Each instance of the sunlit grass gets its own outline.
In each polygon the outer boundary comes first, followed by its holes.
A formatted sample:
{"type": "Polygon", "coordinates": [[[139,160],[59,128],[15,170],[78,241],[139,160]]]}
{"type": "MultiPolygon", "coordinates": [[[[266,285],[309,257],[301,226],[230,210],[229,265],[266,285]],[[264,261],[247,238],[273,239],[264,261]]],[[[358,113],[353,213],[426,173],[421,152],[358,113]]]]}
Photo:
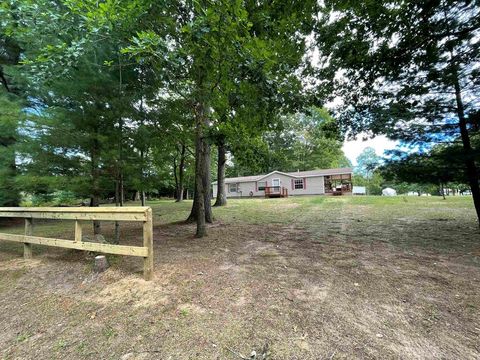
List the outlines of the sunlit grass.
{"type": "MultiPolygon", "coordinates": [[[[472,227],[477,225],[471,197],[449,197],[445,199],[438,197],[399,196],[395,197],[369,196],[300,196],[294,197],[275,199],[256,198],[252,199],[229,199],[226,207],[213,207],[214,220],[227,224],[246,224],[271,226],[294,226],[308,231],[315,237],[327,233],[333,235],[340,232],[337,225],[342,223],[348,226],[351,236],[355,238],[355,232],[364,233],[380,232],[384,229],[395,229],[388,234],[389,241],[410,243],[425,237],[425,243],[433,242],[438,235],[434,227],[450,225],[458,228],[464,226],[472,227]],[[452,220],[458,221],[453,226],[452,220]],[[396,228],[403,229],[399,233],[396,228]]],[[[152,207],[154,216],[154,226],[161,226],[186,221],[192,206],[192,201],[188,199],[178,204],[172,200],[149,201],[147,205],[152,207]]],[[[74,239],[74,226],[73,221],[36,221],[33,234],[40,236],[74,239]]],[[[122,234],[140,235],[142,226],[137,223],[122,223],[121,228],[122,234]]],[[[114,222],[102,222],[102,232],[108,240],[113,238],[114,222]]],[[[24,230],[21,220],[16,226],[3,227],[2,232],[21,234],[24,230]]],[[[87,222],[84,228],[84,235],[91,236],[93,232],[92,223],[87,222]]],[[[127,206],[139,206],[138,202],[128,202],[127,206]]]]}

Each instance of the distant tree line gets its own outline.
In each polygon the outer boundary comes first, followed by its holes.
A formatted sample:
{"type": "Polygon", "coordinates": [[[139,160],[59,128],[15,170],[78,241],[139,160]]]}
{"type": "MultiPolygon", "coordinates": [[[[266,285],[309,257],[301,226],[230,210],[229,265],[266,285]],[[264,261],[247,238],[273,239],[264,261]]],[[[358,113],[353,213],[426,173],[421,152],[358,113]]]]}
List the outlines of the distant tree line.
{"type": "Polygon", "coordinates": [[[461,195],[469,193],[468,179],[462,161],[462,149],[458,146],[437,145],[431,149],[420,152],[412,152],[408,153],[398,150],[388,150],[386,156],[382,158],[370,147],[365,148],[357,158],[357,164],[354,168],[354,176],[353,181],[354,185],[366,187],[368,195],[381,195],[384,188],[391,187],[395,189],[398,194],[415,194],[419,196],[424,194],[444,196],[449,195],[461,195]]]}

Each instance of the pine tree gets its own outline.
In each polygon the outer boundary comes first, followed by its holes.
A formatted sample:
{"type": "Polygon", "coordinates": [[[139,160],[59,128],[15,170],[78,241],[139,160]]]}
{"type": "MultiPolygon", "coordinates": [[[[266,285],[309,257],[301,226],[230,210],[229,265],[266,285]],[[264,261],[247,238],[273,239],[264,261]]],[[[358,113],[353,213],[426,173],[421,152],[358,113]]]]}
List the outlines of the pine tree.
{"type": "Polygon", "coordinates": [[[480,225],[480,195],[478,165],[479,159],[472,144],[471,137],[479,130],[474,123],[474,115],[478,110],[480,44],[478,40],[480,28],[480,4],[475,1],[438,0],[432,1],[391,1],[347,2],[336,0],[325,1],[316,36],[322,65],[319,70],[320,78],[332,81],[322,83],[322,91],[330,92],[344,101],[341,110],[343,126],[355,134],[365,130],[373,135],[382,134],[421,146],[444,142],[461,142],[463,150],[463,159],[480,225]]]}

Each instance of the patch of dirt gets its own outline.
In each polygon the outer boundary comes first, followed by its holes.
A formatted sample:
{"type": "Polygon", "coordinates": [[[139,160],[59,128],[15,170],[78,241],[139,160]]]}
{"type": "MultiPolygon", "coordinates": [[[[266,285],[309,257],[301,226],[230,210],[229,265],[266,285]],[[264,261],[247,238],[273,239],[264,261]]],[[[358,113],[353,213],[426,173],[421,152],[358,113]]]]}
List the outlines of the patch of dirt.
{"type": "Polygon", "coordinates": [[[31,259],[27,260],[19,258],[15,258],[10,260],[0,262],[0,271],[9,270],[7,271],[24,270],[30,270],[36,268],[40,266],[42,262],[42,260],[38,259],[31,259]]]}
{"type": "Polygon", "coordinates": [[[310,302],[316,302],[325,300],[328,294],[328,287],[322,287],[315,285],[311,285],[306,289],[293,289],[293,296],[288,299],[293,299],[301,301],[310,302]]]}
{"type": "Polygon", "coordinates": [[[137,275],[132,275],[126,276],[124,274],[113,276],[106,286],[102,287],[97,293],[91,293],[89,297],[83,299],[104,305],[126,304],[134,308],[148,308],[160,305],[164,306],[169,303],[169,296],[171,293],[168,288],[160,286],[155,281],[146,281],[142,279],[137,275]]]}
{"type": "Polygon", "coordinates": [[[202,307],[195,304],[187,303],[186,303],[178,306],[178,311],[182,314],[188,315],[189,314],[204,314],[206,311],[206,309],[202,308],[202,307]]]}

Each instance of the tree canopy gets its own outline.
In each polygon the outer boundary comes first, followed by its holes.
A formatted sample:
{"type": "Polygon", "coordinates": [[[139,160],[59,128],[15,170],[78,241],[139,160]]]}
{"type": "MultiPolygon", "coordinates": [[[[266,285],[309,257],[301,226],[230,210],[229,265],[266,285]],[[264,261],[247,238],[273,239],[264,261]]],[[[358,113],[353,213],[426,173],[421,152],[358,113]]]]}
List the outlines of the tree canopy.
{"type": "Polygon", "coordinates": [[[439,143],[461,144],[463,161],[480,223],[480,194],[478,168],[478,153],[472,145],[471,137],[478,133],[478,95],[480,88],[478,64],[480,59],[480,7],[477,1],[438,0],[434,1],[387,1],[347,2],[336,0],[326,0],[323,4],[316,38],[321,60],[318,72],[321,86],[342,101],[339,111],[341,123],[353,135],[365,131],[372,135],[382,134],[413,144],[423,149],[439,143]]]}

